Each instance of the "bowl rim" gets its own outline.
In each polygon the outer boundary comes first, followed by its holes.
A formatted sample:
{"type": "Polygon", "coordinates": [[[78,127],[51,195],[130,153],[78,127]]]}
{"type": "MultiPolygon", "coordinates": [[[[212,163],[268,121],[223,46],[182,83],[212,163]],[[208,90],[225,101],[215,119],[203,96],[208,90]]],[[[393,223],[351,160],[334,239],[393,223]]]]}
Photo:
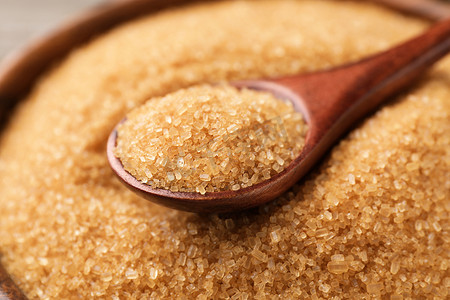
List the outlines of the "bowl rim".
{"type": "Polygon", "coordinates": [[[87,9],[64,21],[52,29],[41,35],[32,38],[24,44],[8,53],[0,62],[0,123],[3,123],[5,118],[14,106],[22,100],[31,90],[42,74],[48,71],[64,58],[75,48],[120,24],[144,15],[173,7],[196,2],[209,2],[221,0],[110,0],[87,9]]]}
{"type": "MultiPolygon", "coordinates": [[[[120,24],[143,15],[171,7],[196,2],[210,2],[222,0],[109,0],[88,9],[68,19],[42,35],[36,36],[21,46],[10,51],[0,62],[0,121],[4,118],[7,112],[30,91],[40,76],[69,54],[72,49],[87,42],[96,36],[120,24]]],[[[439,0],[369,0],[376,4],[389,7],[402,13],[434,21],[450,16],[450,4],[439,0]]]]}

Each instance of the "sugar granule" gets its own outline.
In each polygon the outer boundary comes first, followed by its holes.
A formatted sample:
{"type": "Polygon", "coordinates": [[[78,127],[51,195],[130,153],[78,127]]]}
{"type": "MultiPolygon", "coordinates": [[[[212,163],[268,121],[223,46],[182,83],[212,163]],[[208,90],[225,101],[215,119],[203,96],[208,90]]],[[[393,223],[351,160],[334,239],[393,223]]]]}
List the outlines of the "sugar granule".
{"type": "Polygon", "coordinates": [[[228,1],[204,4],[162,12],[139,19],[114,29],[75,51],[41,80],[11,118],[11,122],[2,134],[0,150],[0,244],[1,262],[30,299],[259,299],[275,298],[296,299],[449,299],[449,290],[450,134],[450,59],[443,60],[418,84],[356,128],[335,147],[314,173],[273,202],[255,210],[233,215],[197,215],[164,208],[139,198],[125,188],[114,176],[105,157],[105,144],[110,132],[128,111],[154,97],[159,97],[196,84],[254,78],[274,77],[320,70],[355,60],[385,49],[421,32],[428,25],[423,21],[378,7],[365,1],[264,1],[228,1]]]}
{"type": "Polygon", "coordinates": [[[307,127],[301,114],[295,111],[291,102],[275,98],[271,93],[246,89],[238,89],[229,85],[213,86],[203,85],[181,90],[163,97],[150,100],[127,115],[127,120],[118,126],[118,136],[115,154],[121,161],[125,169],[137,179],[155,188],[162,188],[177,192],[197,192],[201,193],[240,189],[256,184],[282,171],[300,152],[304,144],[307,127]]]}

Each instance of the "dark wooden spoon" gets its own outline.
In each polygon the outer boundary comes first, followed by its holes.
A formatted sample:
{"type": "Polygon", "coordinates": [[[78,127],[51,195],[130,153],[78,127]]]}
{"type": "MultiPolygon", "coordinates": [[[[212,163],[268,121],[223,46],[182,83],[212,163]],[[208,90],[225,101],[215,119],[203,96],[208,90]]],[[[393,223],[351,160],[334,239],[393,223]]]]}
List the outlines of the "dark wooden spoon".
{"type": "Polygon", "coordinates": [[[441,58],[450,51],[450,19],[437,24],[420,36],[387,51],[355,63],[325,71],[288,77],[273,79],[241,81],[234,83],[234,86],[269,91],[280,98],[292,101],[296,109],[303,113],[309,127],[304,148],[298,157],[282,172],[261,183],[235,191],[226,191],[202,194],[191,192],[173,192],[163,189],[155,189],[137,180],[124,169],[119,159],[114,156],[113,151],[116,144],[117,131],[113,130],[108,140],[107,153],[111,167],[126,186],[141,196],[156,203],[177,209],[195,212],[225,212],[244,209],[260,205],[274,199],[282,194],[307,173],[342,135],[348,131],[353,125],[388,99],[409,85],[436,61],[441,58]]]}

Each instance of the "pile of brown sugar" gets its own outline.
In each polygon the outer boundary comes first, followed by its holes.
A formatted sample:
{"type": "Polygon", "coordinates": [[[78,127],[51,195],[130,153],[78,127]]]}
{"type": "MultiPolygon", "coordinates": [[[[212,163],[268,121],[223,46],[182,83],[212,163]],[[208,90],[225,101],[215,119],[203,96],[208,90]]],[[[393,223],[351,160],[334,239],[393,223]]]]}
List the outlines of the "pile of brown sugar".
{"type": "Polygon", "coordinates": [[[163,208],[137,197],[120,184],[111,171],[105,156],[106,138],[126,112],[148,100],[197,84],[240,79],[272,77],[322,69],[348,62],[387,48],[424,30],[428,24],[364,2],[335,1],[277,1],[231,1],[196,5],[157,13],[118,27],[75,51],[42,79],[15,113],[2,136],[0,146],[0,243],[1,262],[30,299],[221,299],[264,299],[268,298],[305,299],[448,299],[449,292],[450,128],[450,59],[443,60],[419,83],[356,128],[336,146],[315,172],[272,203],[254,210],[230,215],[197,215],[163,208]]]}
{"type": "Polygon", "coordinates": [[[174,192],[196,192],[201,194],[226,190],[237,190],[259,183],[281,172],[300,152],[304,144],[307,127],[301,114],[295,111],[291,102],[286,102],[267,92],[245,89],[240,90],[229,85],[213,86],[203,85],[180,90],[174,93],[156,99],[152,99],[128,114],[126,120],[118,126],[118,136],[115,154],[121,161],[125,169],[140,181],[155,188],[169,189],[174,192]]]}

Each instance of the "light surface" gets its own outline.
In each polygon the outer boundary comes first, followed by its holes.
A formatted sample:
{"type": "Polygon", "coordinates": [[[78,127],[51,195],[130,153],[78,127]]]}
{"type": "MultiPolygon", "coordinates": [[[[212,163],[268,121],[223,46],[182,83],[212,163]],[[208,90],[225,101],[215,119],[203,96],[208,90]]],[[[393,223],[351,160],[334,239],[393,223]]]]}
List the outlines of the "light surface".
{"type": "Polygon", "coordinates": [[[7,54],[25,44],[31,38],[44,34],[68,18],[75,14],[104,1],[100,0],[37,0],[0,0],[0,60],[2,60],[7,54]]]}

